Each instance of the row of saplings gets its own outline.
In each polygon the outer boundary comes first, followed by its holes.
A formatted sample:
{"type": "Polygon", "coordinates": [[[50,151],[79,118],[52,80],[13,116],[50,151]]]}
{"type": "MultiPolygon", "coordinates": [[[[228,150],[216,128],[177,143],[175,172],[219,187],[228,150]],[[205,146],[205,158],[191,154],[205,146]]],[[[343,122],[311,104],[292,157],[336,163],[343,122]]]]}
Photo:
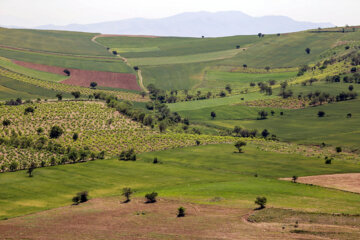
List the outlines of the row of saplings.
{"type": "MultiPolygon", "coordinates": [[[[76,194],[72,199],[73,205],[78,205],[81,203],[87,202],[89,198],[87,190],[76,194]]],[[[156,192],[153,192],[145,194],[145,203],[147,204],[156,203],[157,201],[158,193],[156,192]]],[[[131,195],[135,192],[133,189],[126,187],[127,188],[123,188],[122,193],[121,195],[125,197],[125,199],[122,203],[127,203],[131,201],[131,195]]],[[[255,209],[257,210],[263,209],[266,207],[267,199],[266,197],[257,197],[255,201],[255,202],[259,207],[255,209]]],[[[177,217],[185,217],[186,213],[186,209],[184,207],[180,206],[177,210],[177,217]]]]}

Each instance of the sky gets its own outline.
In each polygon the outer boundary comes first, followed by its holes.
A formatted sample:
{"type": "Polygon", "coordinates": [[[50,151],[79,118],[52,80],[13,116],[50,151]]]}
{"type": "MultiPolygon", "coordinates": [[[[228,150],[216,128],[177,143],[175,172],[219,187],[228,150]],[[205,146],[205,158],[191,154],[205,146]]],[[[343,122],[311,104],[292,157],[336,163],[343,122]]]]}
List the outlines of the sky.
{"type": "Polygon", "coordinates": [[[219,1],[213,0],[138,0],[134,1],[126,0],[0,0],[0,25],[5,26],[17,26],[28,27],[51,24],[60,25],[65,25],[73,23],[84,24],[118,20],[141,17],[144,18],[162,18],[184,12],[188,12],[207,11],[211,12],[224,11],[239,11],[252,16],[259,16],[278,15],[287,16],[299,21],[322,22],[329,22],[339,26],[348,25],[360,25],[360,14],[358,14],[360,7],[360,0],[247,0],[223,0],[219,1]]]}

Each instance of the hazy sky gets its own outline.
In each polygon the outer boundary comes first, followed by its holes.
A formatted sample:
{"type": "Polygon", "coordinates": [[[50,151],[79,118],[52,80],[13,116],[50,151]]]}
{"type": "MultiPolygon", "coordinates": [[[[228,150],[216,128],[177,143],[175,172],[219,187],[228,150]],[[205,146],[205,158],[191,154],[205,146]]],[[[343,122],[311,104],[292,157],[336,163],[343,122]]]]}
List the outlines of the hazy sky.
{"type": "Polygon", "coordinates": [[[234,10],[241,11],[252,16],[277,15],[281,15],[288,16],[296,20],[318,22],[330,22],[336,25],[360,25],[360,0],[248,0],[158,0],[138,0],[134,1],[124,0],[0,0],[0,25],[16,25],[29,27],[34,26],[48,24],[64,25],[72,23],[92,23],[104,21],[108,21],[139,17],[148,18],[159,18],[173,15],[184,12],[204,11],[208,11],[212,12],[234,10]]]}

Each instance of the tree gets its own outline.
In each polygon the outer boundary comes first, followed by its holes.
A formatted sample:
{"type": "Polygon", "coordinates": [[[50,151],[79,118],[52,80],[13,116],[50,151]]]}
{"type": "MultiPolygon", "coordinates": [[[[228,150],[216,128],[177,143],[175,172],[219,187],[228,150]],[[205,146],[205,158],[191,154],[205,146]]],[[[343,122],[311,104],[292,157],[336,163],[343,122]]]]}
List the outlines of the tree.
{"type": "Polygon", "coordinates": [[[275,112],[274,110],[271,110],[271,115],[274,116],[275,112]]]}
{"type": "Polygon", "coordinates": [[[318,113],[318,117],[324,117],[325,116],[325,112],[323,111],[319,111],[318,113]]]}
{"type": "Polygon", "coordinates": [[[63,133],[63,129],[62,129],[58,126],[53,126],[50,131],[50,138],[59,138],[63,133]]]}
{"type": "Polygon", "coordinates": [[[130,197],[134,192],[131,188],[125,187],[124,189],[123,187],[122,194],[120,194],[126,198],[125,203],[130,202],[130,197]]]}
{"type": "Polygon", "coordinates": [[[149,193],[145,195],[146,201],[146,203],[155,203],[157,201],[156,196],[157,198],[158,194],[157,192],[151,192],[153,193],[149,193]]]}
{"type": "Polygon", "coordinates": [[[266,197],[257,197],[255,201],[255,204],[259,205],[259,209],[262,209],[266,207],[267,200],[266,197]]]}
{"type": "Polygon", "coordinates": [[[91,88],[95,89],[98,84],[96,83],[98,82],[91,82],[90,85],[91,88]]]}
{"type": "Polygon", "coordinates": [[[159,128],[159,129],[161,133],[165,131],[166,131],[167,125],[163,120],[161,123],[160,121],[159,128]]]}
{"type": "Polygon", "coordinates": [[[307,54],[310,54],[311,50],[310,48],[306,48],[305,51],[307,54]]]}
{"type": "Polygon", "coordinates": [[[247,68],[247,64],[243,64],[243,68],[247,68]]]}
{"type": "Polygon", "coordinates": [[[268,66],[266,66],[265,69],[268,73],[270,69],[270,67],[268,66]]]}
{"type": "Polygon", "coordinates": [[[336,147],[336,152],[338,153],[342,152],[342,148],[340,147],[336,147]]]}
{"type": "Polygon", "coordinates": [[[12,122],[8,119],[5,119],[2,121],[3,127],[6,127],[10,125],[11,123],[12,122]]]}
{"type": "Polygon", "coordinates": [[[138,72],[139,68],[138,66],[134,66],[133,68],[136,72],[137,70],[138,72]]]}
{"type": "Polygon", "coordinates": [[[156,157],[154,157],[153,162],[153,164],[157,164],[158,162],[158,158],[156,157]]]}
{"type": "Polygon", "coordinates": [[[216,114],[213,110],[210,115],[211,115],[211,116],[213,120],[216,116],[216,114]]]}
{"type": "Polygon", "coordinates": [[[354,87],[355,86],[351,85],[348,87],[349,91],[353,91],[354,87]]]}
{"type": "Polygon", "coordinates": [[[238,45],[237,44],[236,49],[240,49],[240,45],[238,45]]]}
{"type": "Polygon", "coordinates": [[[57,94],[56,93],[56,97],[58,98],[58,101],[61,101],[63,97],[61,93],[57,94]]]}
{"type": "Polygon", "coordinates": [[[30,107],[25,108],[24,113],[26,115],[29,113],[33,113],[34,112],[34,108],[32,106],[28,106],[30,107]]]}
{"type": "Polygon", "coordinates": [[[83,191],[83,192],[76,193],[78,194],[72,198],[72,202],[73,201],[75,205],[79,205],[77,204],[82,203],[88,201],[88,193],[87,191],[83,191]]]}
{"type": "Polygon", "coordinates": [[[262,33],[258,33],[258,37],[261,38],[262,37],[262,33]]]}
{"type": "Polygon", "coordinates": [[[185,215],[185,211],[187,210],[183,207],[179,207],[178,210],[177,218],[178,217],[184,217],[185,215]]]}
{"type": "Polygon", "coordinates": [[[234,132],[236,136],[239,136],[241,132],[242,128],[241,130],[241,127],[237,126],[235,126],[233,130],[233,134],[234,132]]]}
{"type": "Polygon", "coordinates": [[[263,134],[261,135],[265,138],[270,134],[268,130],[266,129],[264,129],[261,134],[263,134]]]}
{"type": "Polygon", "coordinates": [[[11,162],[9,167],[10,171],[14,171],[17,170],[17,169],[19,165],[20,164],[16,161],[13,161],[11,162]]]}
{"type": "Polygon", "coordinates": [[[119,160],[130,161],[128,160],[135,161],[136,161],[136,154],[133,148],[130,148],[132,149],[122,151],[119,156],[119,160]]]}
{"type": "Polygon", "coordinates": [[[70,93],[74,96],[75,99],[78,99],[80,97],[81,93],[79,91],[75,91],[70,93]]]}
{"type": "Polygon", "coordinates": [[[113,55],[117,55],[117,51],[113,50],[115,51],[112,51],[113,55]]]}
{"type": "Polygon", "coordinates": [[[73,137],[73,139],[75,142],[78,138],[78,133],[74,133],[72,139],[73,137]]]}
{"type": "Polygon", "coordinates": [[[242,147],[245,146],[246,146],[246,142],[242,141],[237,141],[234,146],[238,149],[239,153],[242,153],[242,147]]]}
{"type": "Polygon", "coordinates": [[[67,69],[66,68],[63,72],[68,76],[70,76],[70,71],[67,69]]]}
{"type": "Polygon", "coordinates": [[[351,112],[350,114],[349,112],[347,115],[347,118],[351,118],[352,116],[351,112]]]}
{"type": "Polygon", "coordinates": [[[294,175],[292,178],[292,182],[295,183],[296,183],[296,182],[298,178],[298,177],[294,175]]]}
{"type": "Polygon", "coordinates": [[[230,95],[232,91],[232,90],[231,86],[229,85],[231,84],[227,84],[225,88],[228,92],[230,95]]]}
{"type": "Polygon", "coordinates": [[[260,119],[267,119],[268,113],[266,111],[262,110],[258,112],[258,114],[260,117],[260,119]]]}
{"type": "Polygon", "coordinates": [[[35,163],[33,161],[30,165],[29,170],[28,168],[27,172],[30,178],[31,177],[33,176],[32,173],[36,167],[35,163]]]}

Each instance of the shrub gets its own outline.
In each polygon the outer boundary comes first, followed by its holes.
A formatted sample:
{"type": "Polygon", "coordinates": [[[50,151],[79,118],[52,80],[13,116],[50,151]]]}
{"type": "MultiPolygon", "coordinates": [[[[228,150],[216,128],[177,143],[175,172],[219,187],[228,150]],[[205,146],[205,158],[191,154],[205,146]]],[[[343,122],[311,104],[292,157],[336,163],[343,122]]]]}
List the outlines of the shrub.
{"type": "Polygon", "coordinates": [[[4,127],[6,127],[10,125],[11,123],[11,121],[7,119],[4,119],[2,123],[4,127]]]}
{"type": "Polygon", "coordinates": [[[323,111],[319,111],[318,113],[318,117],[324,117],[325,116],[325,112],[323,111]]]}
{"type": "Polygon", "coordinates": [[[213,120],[216,116],[216,114],[213,110],[210,115],[212,118],[213,120]]]}
{"type": "Polygon", "coordinates": [[[74,133],[72,139],[73,137],[73,139],[75,142],[78,138],[78,133],[74,133]]]}
{"type": "Polygon", "coordinates": [[[125,150],[121,152],[119,156],[119,160],[127,161],[131,160],[132,161],[136,161],[136,154],[133,148],[129,149],[131,150],[125,150]]]}
{"type": "Polygon", "coordinates": [[[91,82],[90,85],[91,88],[96,88],[97,85],[99,85],[95,82],[91,82]]]}
{"type": "Polygon", "coordinates": [[[178,211],[177,217],[185,217],[185,213],[186,209],[184,207],[180,207],[179,206],[178,211]]]}
{"type": "Polygon", "coordinates": [[[158,162],[158,158],[156,157],[154,157],[153,162],[155,164],[159,163],[158,162]]]}
{"type": "Polygon", "coordinates": [[[292,182],[295,183],[296,183],[296,182],[298,178],[295,174],[292,178],[292,182]]]}
{"type": "Polygon", "coordinates": [[[83,191],[83,192],[76,193],[78,194],[72,198],[72,200],[76,206],[77,205],[80,203],[87,202],[88,200],[88,193],[87,191],[83,191]]]}
{"type": "Polygon", "coordinates": [[[151,192],[153,193],[149,193],[145,195],[146,201],[146,203],[155,203],[157,201],[156,198],[158,195],[158,193],[156,192],[151,192]]]}
{"type": "Polygon", "coordinates": [[[33,113],[34,112],[34,108],[30,106],[26,108],[25,107],[24,114],[27,115],[29,113],[33,113]]]}
{"type": "Polygon", "coordinates": [[[125,203],[126,202],[129,202],[130,200],[130,196],[135,192],[130,188],[126,188],[128,187],[124,188],[123,187],[122,193],[122,197],[123,195],[126,199],[125,203]]]}
{"type": "Polygon", "coordinates": [[[243,152],[242,151],[242,147],[245,146],[246,146],[246,142],[242,141],[237,141],[239,142],[236,142],[234,146],[238,149],[239,153],[243,152]]]}
{"type": "Polygon", "coordinates": [[[338,153],[342,152],[342,148],[340,147],[336,147],[336,152],[338,153]]]}
{"type": "Polygon", "coordinates": [[[73,91],[75,92],[71,92],[71,94],[75,97],[73,98],[78,99],[81,95],[82,94],[78,91],[73,91]]]}
{"type": "Polygon", "coordinates": [[[53,126],[50,131],[50,138],[58,138],[63,134],[63,130],[58,126],[53,126]]]}
{"type": "Polygon", "coordinates": [[[57,97],[59,101],[61,101],[63,97],[61,93],[57,94],[56,93],[56,97],[57,97]]]}
{"type": "Polygon", "coordinates": [[[66,68],[63,72],[68,76],[70,76],[70,71],[67,69],[66,68]]]}
{"type": "Polygon", "coordinates": [[[259,205],[259,209],[262,209],[266,207],[267,200],[266,197],[257,197],[255,201],[255,204],[259,205]]]}

